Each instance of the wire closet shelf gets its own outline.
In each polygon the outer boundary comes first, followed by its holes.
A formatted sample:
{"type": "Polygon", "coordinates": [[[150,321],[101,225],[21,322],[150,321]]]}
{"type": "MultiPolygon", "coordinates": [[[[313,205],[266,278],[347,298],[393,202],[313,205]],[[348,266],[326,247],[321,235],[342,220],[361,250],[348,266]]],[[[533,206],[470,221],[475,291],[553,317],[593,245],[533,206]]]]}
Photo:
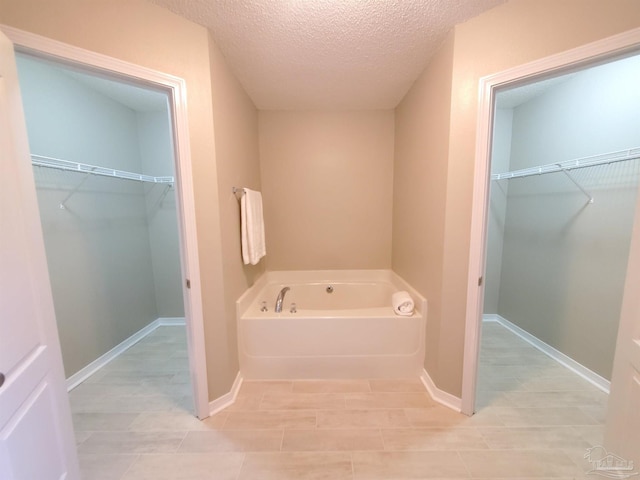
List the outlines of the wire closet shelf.
{"type": "Polygon", "coordinates": [[[566,172],[570,170],[609,164],[625,161],[640,159],[640,147],[613,152],[561,162],[554,163],[507,172],[491,174],[491,179],[496,180],[511,179],[557,172],[566,172]]]}
{"type": "Polygon", "coordinates": [[[109,168],[66,160],[32,154],[31,156],[32,164],[36,166],[83,173],[135,181],[162,184],[173,184],[175,180],[173,176],[153,176],[109,168]]]}

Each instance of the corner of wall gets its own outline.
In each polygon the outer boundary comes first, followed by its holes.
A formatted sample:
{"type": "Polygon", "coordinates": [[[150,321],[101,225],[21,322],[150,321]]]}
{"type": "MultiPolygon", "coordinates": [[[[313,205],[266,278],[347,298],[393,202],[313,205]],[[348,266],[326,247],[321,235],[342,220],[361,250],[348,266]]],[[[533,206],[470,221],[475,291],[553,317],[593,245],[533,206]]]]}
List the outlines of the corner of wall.
{"type": "Polygon", "coordinates": [[[251,99],[233,73],[209,31],[209,50],[211,89],[213,113],[213,135],[215,143],[217,180],[217,196],[215,200],[220,209],[220,223],[223,297],[222,311],[215,328],[215,345],[208,343],[208,349],[216,349],[223,357],[223,361],[218,360],[216,376],[209,373],[210,384],[215,377],[215,385],[209,385],[210,399],[219,399],[228,393],[239,371],[237,348],[236,301],[264,272],[264,260],[256,266],[246,266],[242,263],[240,240],[240,215],[238,198],[232,191],[232,187],[245,187],[261,190],[258,141],[258,112],[251,99]]]}
{"type": "Polygon", "coordinates": [[[395,143],[393,217],[392,269],[417,289],[429,301],[429,311],[427,320],[425,368],[438,385],[442,375],[439,369],[439,352],[442,342],[441,336],[445,219],[447,188],[451,102],[451,87],[455,34],[452,30],[404,98],[395,110],[395,143]]]}

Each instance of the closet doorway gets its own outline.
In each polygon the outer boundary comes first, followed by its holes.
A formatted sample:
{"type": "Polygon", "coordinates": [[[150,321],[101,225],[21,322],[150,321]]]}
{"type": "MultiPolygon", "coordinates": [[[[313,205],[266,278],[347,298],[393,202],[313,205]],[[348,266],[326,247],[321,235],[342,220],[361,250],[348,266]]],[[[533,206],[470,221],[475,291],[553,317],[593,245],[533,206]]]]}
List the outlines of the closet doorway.
{"type": "MultiPolygon", "coordinates": [[[[495,103],[486,258],[483,327],[497,333],[500,326],[529,343],[605,392],[609,392],[633,224],[640,171],[640,102],[640,54],[526,85],[498,92],[495,103]]],[[[528,359],[524,351],[497,359],[500,348],[495,344],[481,351],[481,358],[493,362],[494,367],[485,366],[478,385],[483,404],[501,396],[500,391],[488,388],[492,369],[506,388],[517,388],[518,379],[526,388],[528,377],[544,372],[547,379],[551,377],[554,364],[548,357],[536,361],[533,354],[519,369],[509,363],[528,359]],[[512,378],[514,385],[507,387],[504,378],[512,378]]],[[[583,384],[571,378],[557,378],[555,387],[568,392],[572,381],[578,390],[583,384]]],[[[553,381],[535,382],[538,391],[545,386],[553,391],[553,381]]],[[[557,374],[563,377],[566,369],[559,369],[557,374]]]]}
{"type": "MultiPolygon", "coordinates": [[[[36,82],[35,97],[24,101],[49,266],[69,388],[84,380],[90,372],[137,342],[146,343],[167,370],[144,383],[174,393],[180,390],[180,400],[173,394],[172,402],[204,419],[208,413],[203,326],[188,139],[183,80],[17,31],[8,31],[17,50],[23,97],[28,97],[27,77],[36,82]],[[62,86],[69,97],[57,99],[74,111],[65,112],[54,110],[56,89],[62,86]],[[74,142],[66,143],[60,132],[67,127],[74,142]],[[67,354],[65,346],[77,342],[81,349],[67,354]],[[92,104],[105,106],[106,115],[91,110],[92,104]],[[63,256],[50,258],[49,249],[65,252],[63,256]],[[114,330],[107,325],[106,318],[116,319],[114,330]],[[92,316],[93,328],[81,322],[92,316]],[[49,123],[50,129],[28,127],[49,123]],[[167,333],[181,330],[177,339],[167,333]],[[64,263],[72,255],[78,263],[64,263]],[[67,320],[74,318],[66,327],[59,324],[67,320]],[[180,343],[184,346],[169,350],[180,343]]],[[[153,410],[155,399],[148,395],[143,401],[153,410]]],[[[92,379],[108,376],[108,368],[95,374],[92,379]]],[[[132,367],[121,362],[120,373],[132,367]]]]}
{"type": "MultiPolygon", "coordinates": [[[[542,82],[542,86],[551,88],[554,82],[559,86],[573,78],[581,71],[638,55],[640,47],[640,31],[634,30],[530,63],[481,79],[478,118],[478,137],[476,145],[476,161],[471,232],[470,259],[468,280],[462,396],[462,411],[471,416],[475,410],[480,348],[480,339],[485,289],[490,289],[485,277],[485,268],[489,214],[489,192],[495,182],[504,180],[491,180],[490,161],[493,147],[494,125],[500,121],[496,112],[496,97],[502,92],[526,85],[542,82]],[[564,79],[553,80],[568,74],[564,79]]],[[[566,230],[555,233],[567,234],[569,228],[580,225],[578,218],[582,213],[588,217],[602,208],[591,209],[599,200],[595,198],[594,204],[588,203],[593,195],[574,177],[581,171],[560,169],[558,173],[541,174],[534,182],[555,175],[558,182],[567,182],[555,195],[563,195],[572,188],[577,200],[582,205],[569,204],[574,210],[574,217],[565,222],[566,230]]],[[[572,145],[561,146],[561,142],[556,145],[540,145],[544,148],[557,147],[562,154],[561,158],[525,159],[532,162],[526,165],[513,166],[514,170],[551,164],[555,168],[593,153],[571,152],[572,145]]],[[[608,154],[615,156],[618,150],[615,141],[593,155],[608,154]]],[[[608,92],[609,99],[622,103],[627,101],[624,96],[625,91],[608,92]]],[[[580,117],[582,105],[574,113],[578,120],[568,128],[584,127],[585,121],[580,117]]],[[[590,145],[592,140],[573,132],[573,138],[579,137],[578,144],[590,145]]],[[[635,161],[624,161],[613,167],[619,174],[621,168],[628,168],[635,161]]],[[[547,213],[551,218],[557,213],[558,207],[546,204],[547,213]]],[[[597,344],[598,340],[586,329],[582,329],[582,335],[597,344]]],[[[616,118],[607,128],[627,128],[616,118]]],[[[597,237],[581,239],[589,243],[602,239],[605,232],[601,231],[597,237]]],[[[627,93],[637,94],[636,87],[627,85],[627,93]]],[[[539,240],[539,233],[525,240],[530,243],[539,240]]],[[[534,197],[533,192],[524,190],[522,197],[534,197]]],[[[542,203],[553,196],[553,181],[547,199],[542,198],[542,203]]],[[[585,278],[598,282],[597,274],[585,278]]],[[[623,255],[627,256],[629,251],[627,242],[623,255]]],[[[564,296],[554,292],[561,303],[564,296]]],[[[526,178],[516,179],[511,182],[525,182],[526,178]]],[[[585,168],[580,175],[584,176],[590,168],[585,168]]],[[[544,282],[553,282],[557,279],[546,278],[544,282]]],[[[530,267],[534,270],[540,266],[535,263],[530,267]]],[[[555,119],[551,119],[550,125],[555,125],[555,119]]],[[[618,280],[623,284],[627,277],[618,280]]],[[[633,131],[637,121],[630,127],[633,131]]],[[[571,270],[576,265],[567,265],[571,270]]],[[[533,272],[525,273],[530,276],[533,272]]]]}
{"type": "MultiPolygon", "coordinates": [[[[476,156],[476,169],[471,230],[470,264],[468,281],[467,316],[463,381],[462,411],[469,415],[474,413],[476,405],[476,388],[479,381],[478,366],[483,363],[479,357],[481,323],[485,286],[485,260],[489,211],[489,186],[492,181],[490,168],[494,136],[493,125],[499,122],[500,113],[496,111],[496,96],[515,86],[520,86],[570,73],[576,75],[558,81],[568,83],[586,69],[625,60],[636,63],[640,48],[640,30],[637,29],[481,79],[476,156]]],[[[629,385],[636,385],[638,367],[634,362],[638,343],[636,334],[631,327],[638,319],[635,307],[635,278],[638,272],[636,263],[639,228],[637,200],[629,203],[631,212],[622,212],[617,208],[606,218],[598,231],[583,235],[580,241],[585,243],[587,252],[604,251],[611,238],[606,231],[619,229],[614,224],[626,216],[628,223],[633,223],[633,232],[626,232],[626,238],[612,243],[618,247],[612,254],[626,256],[627,262],[622,269],[623,278],[617,281],[624,287],[623,305],[617,305],[618,314],[622,309],[624,324],[620,323],[620,315],[613,319],[620,331],[615,347],[611,400],[616,400],[617,406],[602,414],[599,420],[588,414],[582,424],[597,422],[601,428],[606,423],[608,445],[618,445],[619,452],[626,453],[619,445],[629,444],[630,439],[637,443],[637,431],[629,421],[637,403],[637,395],[629,390],[629,385]]],[[[582,195],[582,204],[565,222],[565,226],[555,237],[571,237],[571,229],[583,228],[584,218],[588,219],[608,204],[618,206],[625,195],[612,184],[624,185],[631,197],[636,198],[638,175],[637,144],[632,147],[625,145],[618,150],[616,143],[627,126],[623,116],[615,116],[607,126],[610,137],[605,138],[606,150],[587,155],[588,159],[580,155],[539,163],[519,166],[505,173],[515,181],[525,180],[535,166],[537,181],[549,175],[558,175],[582,195]],[[588,188],[584,184],[590,178],[578,178],[578,172],[602,168],[606,165],[613,169],[604,179],[597,180],[588,188]],[[598,210],[589,209],[599,201],[594,191],[598,192],[603,203],[598,210]],[[586,168],[570,170],[569,166],[578,167],[577,160],[580,164],[595,161],[586,168]],[[547,168],[557,172],[546,174],[547,168]]],[[[584,287],[592,296],[598,298],[604,289],[597,284],[604,278],[600,275],[587,275],[579,263],[562,261],[554,267],[565,270],[565,279],[570,279],[579,285],[583,282],[593,282],[584,287]],[[584,278],[575,278],[576,271],[584,278]]],[[[624,110],[629,102],[637,102],[637,72],[635,81],[613,91],[608,91],[602,86],[595,89],[605,93],[604,100],[596,109],[608,107],[610,103],[624,110]]],[[[523,197],[540,198],[540,193],[561,198],[569,198],[567,186],[559,190],[556,182],[546,182],[547,190],[535,191],[530,183],[525,189],[514,188],[514,193],[523,197]]],[[[601,132],[594,133],[586,129],[581,137],[573,131],[574,137],[580,137],[579,145],[591,145],[596,138],[602,138],[601,132]]],[[[554,292],[554,297],[565,311],[576,307],[576,302],[563,304],[566,293],[573,293],[565,284],[564,291],[554,292]]],[[[529,224],[524,226],[521,222],[518,229],[530,232],[525,244],[532,245],[540,241],[540,234],[529,224]]],[[[588,103],[584,98],[578,107],[576,120],[570,127],[589,127],[580,114],[586,115],[584,108],[588,103]]],[[[561,415],[555,415],[562,423],[578,409],[583,417],[584,409],[565,404],[561,415]]],[[[546,204],[546,213],[548,217],[567,213],[567,209],[546,204]]],[[[597,335],[584,326],[581,333],[590,339],[593,345],[599,346],[597,335]]],[[[637,111],[628,116],[632,121],[630,130],[639,136],[637,111]]],[[[530,271],[523,274],[535,278],[537,268],[544,266],[545,260],[530,265],[530,271]]],[[[548,424],[552,418],[539,407],[532,417],[543,418],[548,424]]],[[[541,125],[542,133],[557,123],[555,118],[551,118],[548,125],[541,125]]],[[[559,142],[555,145],[543,145],[542,148],[556,147],[561,151],[568,146],[559,142]]],[[[545,277],[544,281],[554,284],[557,279],[545,277]]],[[[600,273],[607,276],[609,264],[600,273]]],[[[530,304],[529,308],[550,307],[530,304]]],[[[567,112],[557,112],[559,119],[567,112]]],[[[626,448],[627,458],[634,458],[626,448]]],[[[505,197],[511,195],[511,184],[505,197]]],[[[507,177],[493,176],[498,181],[507,177]]],[[[509,215],[507,204],[505,222],[509,215]]]]}

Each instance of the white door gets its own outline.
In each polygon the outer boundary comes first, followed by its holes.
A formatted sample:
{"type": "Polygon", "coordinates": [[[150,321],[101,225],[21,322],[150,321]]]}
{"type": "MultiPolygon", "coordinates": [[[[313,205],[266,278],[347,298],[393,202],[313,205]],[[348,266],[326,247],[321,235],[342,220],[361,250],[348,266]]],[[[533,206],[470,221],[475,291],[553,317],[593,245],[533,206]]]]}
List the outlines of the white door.
{"type": "Polygon", "coordinates": [[[636,210],[622,306],[608,407],[605,438],[605,446],[609,455],[615,455],[634,464],[633,472],[640,472],[640,194],[636,210]]]}
{"type": "Polygon", "coordinates": [[[67,394],[65,388],[61,355],[31,166],[12,43],[0,31],[0,384],[0,480],[79,480],[79,470],[67,394]]]}

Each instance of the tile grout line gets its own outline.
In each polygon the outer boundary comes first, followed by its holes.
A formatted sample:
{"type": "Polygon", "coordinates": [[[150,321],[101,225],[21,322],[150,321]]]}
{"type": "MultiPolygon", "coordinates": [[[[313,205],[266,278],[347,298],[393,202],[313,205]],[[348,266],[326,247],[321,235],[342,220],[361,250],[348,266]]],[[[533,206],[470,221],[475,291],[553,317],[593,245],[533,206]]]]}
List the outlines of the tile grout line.
{"type": "Polygon", "coordinates": [[[236,476],[236,480],[239,480],[241,475],[242,470],[245,464],[247,458],[247,454],[246,452],[242,452],[243,456],[242,458],[242,462],[240,462],[240,468],[239,468],[236,476]]]}
{"type": "Polygon", "coordinates": [[[355,463],[353,457],[353,453],[355,452],[350,452],[349,455],[351,466],[351,475],[353,480],[355,480],[355,463]]]}
{"type": "Polygon", "coordinates": [[[467,474],[467,478],[474,478],[471,473],[468,466],[465,463],[460,450],[456,450],[456,453],[459,459],[461,464],[465,470],[467,474]]]}
{"type": "Polygon", "coordinates": [[[120,477],[120,479],[118,480],[124,480],[126,476],[133,467],[140,459],[141,455],[140,454],[136,454],[136,458],[135,459],[127,468],[120,477]]]}

